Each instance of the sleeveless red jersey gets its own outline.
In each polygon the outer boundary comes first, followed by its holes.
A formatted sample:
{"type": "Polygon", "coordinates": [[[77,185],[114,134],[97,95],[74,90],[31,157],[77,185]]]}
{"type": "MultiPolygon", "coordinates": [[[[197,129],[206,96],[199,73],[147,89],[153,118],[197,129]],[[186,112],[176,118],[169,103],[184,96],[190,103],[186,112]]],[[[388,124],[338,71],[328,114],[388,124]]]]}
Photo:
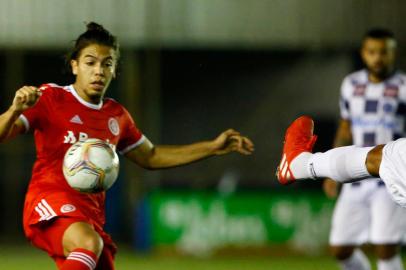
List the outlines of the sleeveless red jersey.
{"type": "Polygon", "coordinates": [[[141,144],[146,139],[136,126],[132,118],[124,107],[112,99],[106,98],[96,105],[87,102],[80,97],[72,86],[63,87],[52,84],[47,84],[40,87],[42,95],[36,105],[24,112],[20,117],[27,129],[34,132],[37,157],[34,165],[31,179],[26,196],[24,208],[24,228],[28,237],[30,233],[29,226],[40,222],[49,220],[57,216],[71,216],[86,217],[93,224],[102,227],[105,222],[105,210],[104,206],[105,192],[90,194],[81,193],[71,188],[67,183],[63,175],[62,166],[64,155],[68,148],[75,142],[89,138],[97,138],[106,141],[115,148],[119,153],[124,154],[141,144]]]}

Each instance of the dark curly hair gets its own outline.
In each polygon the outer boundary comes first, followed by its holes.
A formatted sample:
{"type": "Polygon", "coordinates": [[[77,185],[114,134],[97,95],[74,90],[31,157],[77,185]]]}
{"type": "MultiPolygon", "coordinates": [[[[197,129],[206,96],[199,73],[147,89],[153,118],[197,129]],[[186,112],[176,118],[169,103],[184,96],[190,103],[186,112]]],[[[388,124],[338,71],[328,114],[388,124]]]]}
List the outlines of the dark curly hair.
{"type": "Polygon", "coordinates": [[[394,33],[390,30],[385,28],[371,28],[373,29],[369,29],[364,35],[364,40],[368,38],[379,39],[391,39],[396,40],[394,33]]]}
{"type": "Polygon", "coordinates": [[[69,51],[65,57],[65,61],[67,68],[71,71],[70,64],[71,60],[75,60],[79,57],[81,50],[92,44],[98,44],[107,46],[113,48],[116,54],[117,60],[119,59],[120,55],[119,48],[119,44],[116,37],[113,35],[101,25],[94,22],[90,22],[86,24],[87,30],[83,33],[75,40],[75,44],[73,48],[69,51]]]}

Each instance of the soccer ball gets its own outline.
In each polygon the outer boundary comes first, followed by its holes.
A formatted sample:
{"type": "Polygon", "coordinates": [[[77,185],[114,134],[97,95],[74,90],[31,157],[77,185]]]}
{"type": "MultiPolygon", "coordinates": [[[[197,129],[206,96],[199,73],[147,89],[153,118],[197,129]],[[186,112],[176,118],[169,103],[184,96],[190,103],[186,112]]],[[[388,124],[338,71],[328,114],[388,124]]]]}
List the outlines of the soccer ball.
{"type": "Polygon", "coordinates": [[[111,187],[114,183],[116,181],[119,169],[119,160],[116,152],[112,149],[108,143],[99,139],[91,138],[84,141],[79,141],[72,145],[67,151],[64,157],[63,164],[63,173],[68,184],[75,190],[86,193],[95,193],[105,191],[111,187]]]}

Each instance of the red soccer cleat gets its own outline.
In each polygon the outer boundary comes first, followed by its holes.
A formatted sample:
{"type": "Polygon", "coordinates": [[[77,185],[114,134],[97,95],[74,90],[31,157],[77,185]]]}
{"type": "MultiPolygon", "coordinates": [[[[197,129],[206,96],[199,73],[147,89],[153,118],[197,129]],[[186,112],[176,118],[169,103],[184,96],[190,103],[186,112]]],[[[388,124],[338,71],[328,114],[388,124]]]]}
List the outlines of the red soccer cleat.
{"type": "Polygon", "coordinates": [[[295,182],[295,178],[290,168],[290,165],[293,159],[303,152],[311,152],[317,138],[313,133],[314,124],[312,119],[307,116],[302,116],[298,118],[290,125],[285,134],[285,138],[281,162],[278,167],[276,172],[278,180],[281,184],[286,185],[295,182]]]}

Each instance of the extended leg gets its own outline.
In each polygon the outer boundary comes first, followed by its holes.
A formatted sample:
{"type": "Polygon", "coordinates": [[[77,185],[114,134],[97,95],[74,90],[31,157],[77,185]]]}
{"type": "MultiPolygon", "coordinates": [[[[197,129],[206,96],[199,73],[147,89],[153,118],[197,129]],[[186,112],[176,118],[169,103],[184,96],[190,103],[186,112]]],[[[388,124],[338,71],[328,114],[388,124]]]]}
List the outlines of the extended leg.
{"type": "MultiPolygon", "coordinates": [[[[311,153],[316,137],[313,133],[313,122],[311,118],[303,116],[294,121],[286,131],[285,140],[281,162],[277,170],[277,176],[279,181],[283,184],[289,184],[296,180],[313,178],[314,179],[327,177],[343,183],[357,181],[365,178],[372,177],[368,171],[366,163],[368,153],[372,150],[372,147],[364,148],[352,146],[342,147],[336,148],[323,153],[311,153]]],[[[375,159],[371,159],[371,170],[374,163],[376,165],[375,159]]]]}
{"type": "Polygon", "coordinates": [[[311,118],[303,116],[294,121],[288,129],[285,136],[282,159],[277,170],[277,176],[279,181],[283,184],[287,184],[292,183],[296,180],[314,178],[330,178],[342,183],[358,181],[374,176],[379,176],[385,183],[388,190],[394,201],[402,206],[406,207],[406,138],[398,139],[387,144],[374,147],[357,147],[353,146],[341,147],[336,148],[323,153],[311,153],[315,138],[313,134],[313,122],[311,118]]]}

